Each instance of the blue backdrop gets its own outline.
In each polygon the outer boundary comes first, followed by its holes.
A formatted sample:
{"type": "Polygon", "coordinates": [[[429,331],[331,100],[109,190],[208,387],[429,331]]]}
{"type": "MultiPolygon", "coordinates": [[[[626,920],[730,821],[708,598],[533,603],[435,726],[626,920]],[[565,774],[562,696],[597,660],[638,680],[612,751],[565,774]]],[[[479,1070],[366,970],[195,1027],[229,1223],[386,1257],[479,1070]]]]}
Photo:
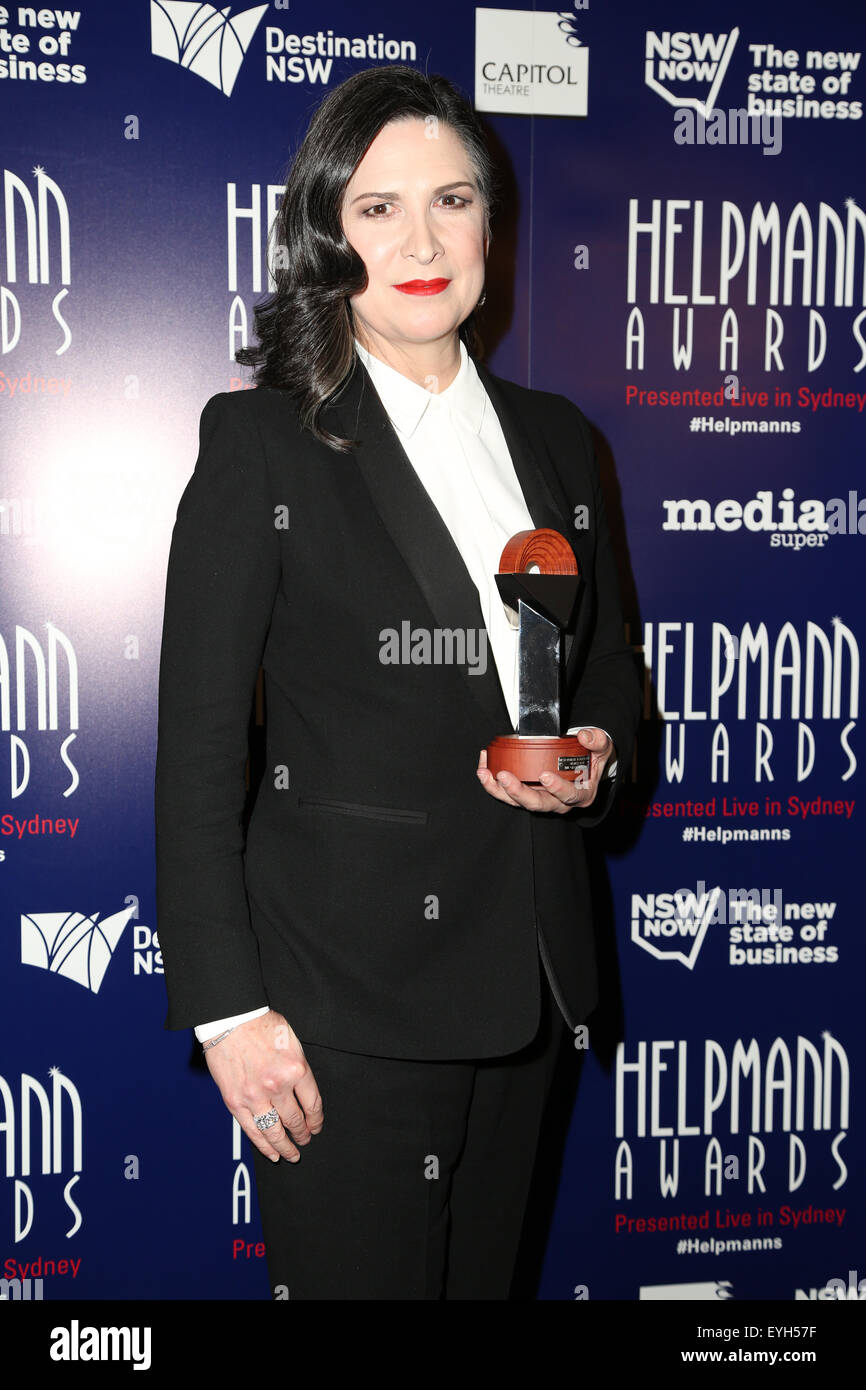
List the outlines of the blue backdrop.
{"type": "Polygon", "coordinates": [[[164,571],[177,501],[195,462],[199,410],[212,393],[250,386],[232,354],[250,338],[253,305],[267,289],[266,238],[291,153],[324,91],[363,65],[397,59],[448,74],[482,110],[504,173],[483,328],[491,366],[500,376],[572,397],[593,421],[620,556],[629,637],[646,668],[645,715],[631,782],[596,841],[608,854],[597,888],[606,931],[604,1003],[574,1050],[576,1093],[543,1263],[540,1299],[826,1299],[857,1294],[863,1234],[863,1137],[855,1118],[862,966],[858,879],[860,561],[866,513],[859,491],[866,398],[866,219],[862,204],[863,29],[853,5],[756,3],[720,13],[679,4],[477,9],[453,0],[429,8],[296,0],[217,11],[208,5],[90,0],[76,9],[0,8],[5,193],[0,234],[0,1002],[0,1278],[41,1280],[42,1298],[268,1298],[250,1155],[185,1033],[167,1032],[154,894],[152,797],[164,571]]]}

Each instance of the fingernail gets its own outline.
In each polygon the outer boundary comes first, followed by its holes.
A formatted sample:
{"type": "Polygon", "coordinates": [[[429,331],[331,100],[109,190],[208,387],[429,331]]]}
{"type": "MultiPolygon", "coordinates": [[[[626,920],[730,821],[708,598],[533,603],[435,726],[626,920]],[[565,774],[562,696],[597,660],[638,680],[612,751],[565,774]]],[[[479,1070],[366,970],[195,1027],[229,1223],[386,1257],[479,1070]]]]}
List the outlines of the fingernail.
{"type": "Polygon", "coordinates": [[[274,1163],[278,1163],[280,1157],[277,1153],[273,1155],[269,1156],[271,1161],[274,1163]]]}
{"type": "Polygon", "coordinates": [[[296,1154],[296,1155],[288,1160],[294,1164],[300,1161],[300,1154],[296,1154]]]}

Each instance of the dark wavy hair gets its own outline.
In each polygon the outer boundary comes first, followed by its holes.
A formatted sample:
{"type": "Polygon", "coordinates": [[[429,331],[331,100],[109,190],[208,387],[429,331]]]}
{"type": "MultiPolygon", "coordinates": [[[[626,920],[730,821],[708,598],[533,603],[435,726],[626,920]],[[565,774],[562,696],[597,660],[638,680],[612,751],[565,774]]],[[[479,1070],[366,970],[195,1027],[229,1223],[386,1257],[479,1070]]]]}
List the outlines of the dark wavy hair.
{"type": "MultiPolygon", "coordinates": [[[[427,75],[408,66],[384,65],[359,71],[330,92],[317,109],[291,167],[272,233],[279,255],[272,258],[274,291],[253,310],[258,346],[238,350],[235,361],[253,368],[255,385],[286,389],[297,398],[302,425],[331,447],[345,453],[354,442],[338,438],[323,427],[319,416],[350,376],[355,360],[353,318],[349,298],[367,288],[366,267],[344,235],[341,218],[344,191],[369,146],[385,125],[398,119],[431,117],[449,127],[462,140],[477,179],[488,235],[493,196],[493,169],[482,131],[471,105],[443,75],[427,75]]],[[[459,327],[460,336],[471,350],[477,347],[473,313],[459,327]]]]}

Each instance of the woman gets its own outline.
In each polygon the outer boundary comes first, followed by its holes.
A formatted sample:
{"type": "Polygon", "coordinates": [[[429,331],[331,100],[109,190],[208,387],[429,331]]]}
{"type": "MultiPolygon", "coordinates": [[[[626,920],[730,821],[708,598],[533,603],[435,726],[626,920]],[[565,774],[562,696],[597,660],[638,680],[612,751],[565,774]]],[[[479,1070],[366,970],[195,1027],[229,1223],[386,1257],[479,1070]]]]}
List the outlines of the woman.
{"type": "Polygon", "coordinates": [[[158,923],[169,997],[168,1027],[195,1027],[222,1098],[254,1145],[258,1193],[275,1298],[507,1298],[547,1090],[564,1026],[576,1027],[597,997],[582,829],[604,816],[628,758],[638,711],[638,681],[622,633],[615,570],[587,425],[570,401],[498,381],[468,354],[473,311],[483,296],[491,197],[490,163],[473,111],[445,79],[385,66],[355,74],[320,104],[294,163],[275,228],[285,253],[272,299],[257,312],[258,348],[238,355],[256,368],[257,391],[213,397],[202,414],[199,460],[179,504],[169,560],[161,664],[156,790],[158,923]],[[584,588],[566,673],[568,723],[592,750],[591,778],[582,788],[555,775],[532,789],[506,771],[493,778],[478,750],[516,722],[515,640],[492,579],[505,539],[543,525],[573,536],[584,588]],[[265,673],[267,760],[245,842],[241,826],[250,703],[260,663],[265,673]],[[457,663],[438,639],[462,635],[457,663]],[[575,507],[588,508],[589,526],[574,532],[575,507]]]}

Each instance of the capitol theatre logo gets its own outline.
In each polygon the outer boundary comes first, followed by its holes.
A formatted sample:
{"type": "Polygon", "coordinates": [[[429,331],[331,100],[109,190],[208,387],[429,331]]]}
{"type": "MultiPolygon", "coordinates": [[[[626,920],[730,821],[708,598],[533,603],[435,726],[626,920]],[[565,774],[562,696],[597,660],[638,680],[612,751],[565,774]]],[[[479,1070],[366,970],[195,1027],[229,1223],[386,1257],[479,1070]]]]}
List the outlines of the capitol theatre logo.
{"type": "Polygon", "coordinates": [[[578,36],[575,15],[566,13],[479,8],[476,12],[475,105],[478,111],[518,113],[532,115],[586,116],[588,99],[588,50],[578,36]]]}
{"type": "Polygon", "coordinates": [[[254,34],[268,6],[263,4],[242,12],[231,18],[229,5],[219,11],[209,4],[190,3],[186,0],[151,0],[151,50],[153,54],[188,69],[218,88],[225,95],[230,97],[240,68],[254,34]]]}

